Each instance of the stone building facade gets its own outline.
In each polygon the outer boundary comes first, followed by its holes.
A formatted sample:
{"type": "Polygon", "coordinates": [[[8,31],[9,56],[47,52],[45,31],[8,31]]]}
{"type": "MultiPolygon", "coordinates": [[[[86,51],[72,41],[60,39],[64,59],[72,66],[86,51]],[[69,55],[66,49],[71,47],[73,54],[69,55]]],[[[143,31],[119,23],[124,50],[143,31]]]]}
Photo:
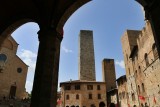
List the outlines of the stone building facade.
{"type": "Polygon", "coordinates": [[[123,52],[126,70],[127,84],[129,99],[128,103],[132,106],[134,105],[138,106],[142,106],[147,105],[151,107],[154,106],[160,106],[160,90],[159,86],[160,82],[159,76],[160,78],[160,73],[157,71],[160,71],[160,62],[158,57],[157,50],[154,39],[152,30],[151,29],[151,24],[147,21],[146,20],[146,25],[141,31],[131,30],[127,30],[123,36],[122,38],[122,42],[123,52]]]}
{"type": "Polygon", "coordinates": [[[28,67],[16,54],[18,46],[18,45],[14,39],[10,36],[9,38],[5,39],[5,40],[1,46],[0,49],[0,99],[1,99],[5,96],[7,98],[16,98],[21,99],[26,96],[26,92],[25,87],[26,79],[28,68],[28,67]]]}
{"type": "Polygon", "coordinates": [[[82,80],[78,80],[76,81],[72,81],[64,82],[60,83],[61,91],[61,93],[62,107],[106,107],[106,86],[105,82],[86,81],[82,80]]]}
{"type": "Polygon", "coordinates": [[[95,71],[95,63],[94,50],[93,35],[93,31],[85,30],[81,30],[79,36],[79,54],[78,58],[79,56],[78,62],[79,60],[79,80],[83,80],[94,81],[96,80],[95,71]]]}
{"type": "Polygon", "coordinates": [[[119,107],[128,107],[128,101],[129,97],[128,99],[129,95],[128,97],[127,83],[126,75],[124,75],[120,77],[115,81],[117,81],[118,89],[119,105],[119,107]]]}

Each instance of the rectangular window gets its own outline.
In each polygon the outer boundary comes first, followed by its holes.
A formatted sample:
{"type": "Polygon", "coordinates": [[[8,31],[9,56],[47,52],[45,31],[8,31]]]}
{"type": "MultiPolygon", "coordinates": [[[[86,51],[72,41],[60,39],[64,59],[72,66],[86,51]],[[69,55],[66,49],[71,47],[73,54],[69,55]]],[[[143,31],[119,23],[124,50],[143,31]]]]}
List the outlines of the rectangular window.
{"type": "Polygon", "coordinates": [[[80,90],[80,85],[75,85],[75,90],[80,90]]]}
{"type": "Polygon", "coordinates": [[[93,90],[93,85],[87,85],[87,89],[89,90],[93,90]]]}
{"type": "Polygon", "coordinates": [[[92,99],[92,94],[89,94],[89,99],[92,99]]]}
{"type": "Polygon", "coordinates": [[[100,90],[100,85],[97,85],[97,90],[100,90]]]}
{"type": "Polygon", "coordinates": [[[66,100],[69,100],[69,95],[66,95],[66,100]]]}
{"type": "Polygon", "coordinates": [[[101,94],[98,94],[98,99],[101,99],[101,94]]]}
{"type": "Polygon", "coordinates": [[[65,90],[70,90],[71,88],[70,84],[69,86],[68,84],[66,87],[65,85],[65,90]]]}

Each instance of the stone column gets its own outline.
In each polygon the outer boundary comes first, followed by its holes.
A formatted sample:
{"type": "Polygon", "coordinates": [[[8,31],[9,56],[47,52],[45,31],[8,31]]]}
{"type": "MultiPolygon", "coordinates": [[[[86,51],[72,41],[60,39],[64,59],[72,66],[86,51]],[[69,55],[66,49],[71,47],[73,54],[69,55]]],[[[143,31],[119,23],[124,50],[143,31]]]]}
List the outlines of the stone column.
{"type": "Polygon", "coordinates": [[[150,21],[153,32],[154,37],[157,48],[158,54],[160,58],[160,13],[159,15],[160,11],[160,0],[150,0],[152,1],[148,1],[146,6],[144,6],[145,13],[146,19],[147,20],[149,20],[150,21]]]}
{"type": "Polygon", "coordinates": [[[31,102],[31,106],[29,107],[56,107],[57,101],[57,91],[58,79],[59,63],[60,49],[60,45],[62,38],[59,33],[56,32],[58,31],[51,29],[44,29],[46,30],[41,30],[38,32],[39,38],[39,47],[37,59],[36,68],[35,72],[33,88],[31,102]]]}

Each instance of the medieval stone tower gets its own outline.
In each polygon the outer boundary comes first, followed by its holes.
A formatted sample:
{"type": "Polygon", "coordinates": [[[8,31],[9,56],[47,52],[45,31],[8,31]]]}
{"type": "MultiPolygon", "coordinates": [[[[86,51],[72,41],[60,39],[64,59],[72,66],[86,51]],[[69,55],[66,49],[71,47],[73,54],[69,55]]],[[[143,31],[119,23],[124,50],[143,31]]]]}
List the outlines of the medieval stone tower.
{"type": "Polygon", "coordinates": [[[114,59],[104,59],[102,62],[102,71],[103,81],[106,82],[106,90],[107,92],[112,89],[116,88],[116,81],[115,70],[114,59]]]}
{"type": "Polygon", "coordinates": [[[78,61],[79,59],[79,80],[95,81],[96,80],[95,73],[95,62],[94,53],[93,38],[93,32],[88,30],[81,30],[79,36],[79,54],[78,59],[79,57],[78,61]]]}

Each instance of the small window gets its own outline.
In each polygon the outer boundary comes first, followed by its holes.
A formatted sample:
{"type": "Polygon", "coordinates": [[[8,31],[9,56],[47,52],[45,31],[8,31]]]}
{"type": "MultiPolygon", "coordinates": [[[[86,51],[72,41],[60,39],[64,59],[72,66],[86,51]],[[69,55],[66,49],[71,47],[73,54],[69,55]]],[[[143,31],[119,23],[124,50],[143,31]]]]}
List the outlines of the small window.
{"type": "Polygon", "coordinates": [[[138,84],[138,93],[140,94],[141,93],[140,90],[140,86],[138,84]]]}
{"type": "Polygon", "coordinates": [[[69,95],[66,95],[66,100],[69,100],[69,95]]]}
{"type": "Polygon", "coordinates": [[[130,76],[131,75],[130,70],[130,68],[128,68],[128,72],[130,76]]]}
{"type": "Polygon", "coordinates": [[[101,99],[101,94],[98,94],[98,99],[101,99]]]}
{"type": "Polygon", "coordinates": [[[135,101],[135,95],[136,94],[132,93],[132,101],[135,101]]]}
{"type": "Polygon", "coordinates": [[[145,92],[144,82],[143,84],[142,82],[142,91],[145,92]]]}
{"type": "Polygon", "coordinates": [[[135,71],[136,77],[138,76],[137,71],[138,70],[135,71]]]}
{"type": "Polygon", "coordinates": [[[127,92],[127,99],[129,99],[129,94],[127,92]]]}
{"type": "Polygon", "coordinates": [[[125,92],[122,92],[122,96],[124,100],[125,97],[125,92]]]}
{"type": "Polygon", "coordinates": [[[97,85],[97,90],[100,90],[100,85],[97,85]]]}
{"type": "Polygon", "coordinates": [[[93,90],[93,85],[87,85],[87,89],[89,90],[93,90]]]}
{"type": "Polygon", "coordinates": [[[145,53],[144,60],[145,58],[146,67],[150,66],[149,65],[149,61],[147,53],[145,53]]]}
{"type": "Polygon", "coordinates": [[[141,72],[141,67],[139,65],[138,70],[139,68],[139,72],[141,72]]]}
{"type": "Polygon", "coordinates": [[[80,90],[80,85],[75,85],[75,90],[80,90]]]}
{"type": "Polygon", "coordinates": [[[79,95],[77,93],[76,98],[77,99],[79,99],[79,95]]]}
{"type": "Polygon", "coordinates": [[[17,68],[17,72],[20,73],[22,73],[22,68],[17,68]]]}
{"type": "Polygon", "coordinates": [[[89,94],[89,99],[92,99],[92,94],[89,94]]]}
{"type": "Polygon", "coordinates": [[[68,84],[66,87],[65,85],[65,90],[70,90],[71,88],[70,84],[69,86],[68,84]]]}

